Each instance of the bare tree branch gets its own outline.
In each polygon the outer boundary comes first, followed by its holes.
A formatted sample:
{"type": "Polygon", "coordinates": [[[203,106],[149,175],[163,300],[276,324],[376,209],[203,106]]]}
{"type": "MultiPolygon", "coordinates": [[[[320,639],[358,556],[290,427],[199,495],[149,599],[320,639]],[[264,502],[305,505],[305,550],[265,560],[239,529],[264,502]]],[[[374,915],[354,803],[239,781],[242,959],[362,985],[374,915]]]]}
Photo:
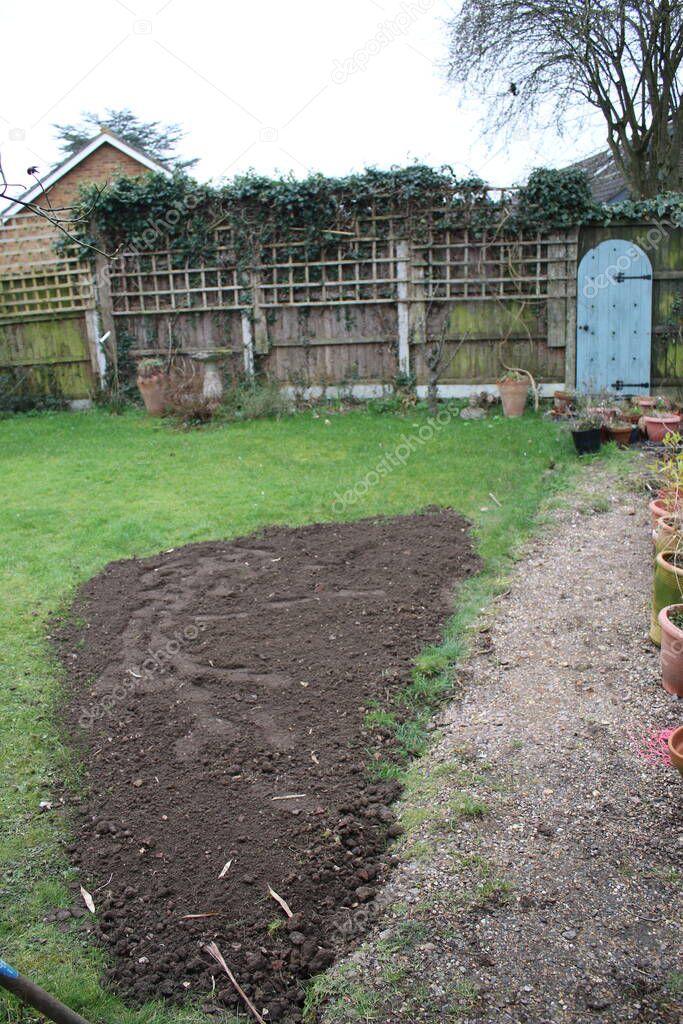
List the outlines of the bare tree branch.
{"type": "Polygon", "coordinates": [[[490,101],[492,131],[511,130],[522,120],[553,121],[561,132],[569,112],[597,109],[605,120],[609,148],[634,197],[649,197],[668,190],[683,191],[680,159],[683,130],[681,106],[681,68],[683,61],[683,4],[678,0],[610,0],[533,0],[529,2],[482,0],[466,0],[450,23],[448,70],[449,81],[470,87],[490,101]]]}
{"type": "Polygon", "coordinates": [[[69,240],[80,247],[112,259],[117,253],[108,253],[75,233],[79,224],[84,224],[89,222],[101,196],[104,192],[107,186],[96,186],[96,197],[85,211],[78,206],[53,207],[48,193],[38,175],[36,168],[29,168],[27,172],[40,188],[39,198],[44,200],[44,207],[35,201],[27,201],[19,195],[13,195],[12,190],[21,189],[22,193],[27,192],[22,185],[8,182],[3,166],[0,153],[0,206],[3,201],[20,206],[28,212],[45,220],[49,223],[69,240]]]}

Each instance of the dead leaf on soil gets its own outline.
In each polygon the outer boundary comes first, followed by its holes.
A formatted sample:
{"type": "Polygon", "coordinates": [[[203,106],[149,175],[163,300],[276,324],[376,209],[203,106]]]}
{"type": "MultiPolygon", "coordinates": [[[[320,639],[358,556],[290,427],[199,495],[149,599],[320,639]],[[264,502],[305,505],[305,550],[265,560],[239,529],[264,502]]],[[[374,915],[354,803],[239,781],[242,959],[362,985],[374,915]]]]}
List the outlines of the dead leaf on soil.
{"type": "Polygon", "coordinates": [[[284,911],[288,918],[292,918],[293,914],[289,906],[285,900],[279,895],[268,885],[268,890],[270,895],[281,907],[284,911]]]}
{"type": "Polygon", "coordinates": [[[232,858],[226,862],[226,863],[221,871],[219,875],[219,879],[225,877],[225,876],[230,868],[232,863],[232,858]]]}
{"type": "Polygon", "coordinates": [[[91,894],[81,885],[80,888],[80,892],[86,906],[91,913],[95,914],[95,906],[93,898],[91,894]]]}

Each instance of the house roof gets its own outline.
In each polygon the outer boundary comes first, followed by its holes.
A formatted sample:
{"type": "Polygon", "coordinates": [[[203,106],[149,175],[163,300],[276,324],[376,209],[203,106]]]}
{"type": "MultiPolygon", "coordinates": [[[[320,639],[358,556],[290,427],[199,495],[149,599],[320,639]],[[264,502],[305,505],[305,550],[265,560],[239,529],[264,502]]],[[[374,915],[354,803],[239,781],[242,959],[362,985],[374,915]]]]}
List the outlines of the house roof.
{"type": "Polygon", "coordinates": [[[139,163],[148,170],[170,176],[171,172],[167,166],[149,156],[141,150],[130,144],[108,129],[103,129],[99,134],[87,142],[76,152],[70,155],[58,164],[43,178],[19,197],[20,202],[14,199],[0,214],[1,220],[6,220],[25,208],[24,204],[33,202],[80,163],[106,143],[139,163]]]}
{"type": "Polygon", "coordinates": [[[582,170],[587,176],[593,197],[597,202],[608,203],[622,202],[630,197],[630,192],[623,176],[616,166],[614,159],[610,150],[604,150],[583,159],[571,165],[571,169],[582,170]]]}

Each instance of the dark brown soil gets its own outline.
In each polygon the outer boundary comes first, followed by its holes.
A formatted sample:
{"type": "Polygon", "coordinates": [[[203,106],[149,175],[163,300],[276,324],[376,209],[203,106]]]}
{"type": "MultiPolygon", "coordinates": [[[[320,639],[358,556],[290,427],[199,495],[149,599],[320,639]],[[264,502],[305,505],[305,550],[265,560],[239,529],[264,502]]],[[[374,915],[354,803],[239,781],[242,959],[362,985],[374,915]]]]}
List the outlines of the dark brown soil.
{"type": "Polygon", "coordinates": [[[370,904],[391,860],[386,844],[398,831],[388,804],[398,795],[395,781],[371,782],[371,764],[392,741],[365,729],[364,718],[370,700],[386,707],[410,678],[412,660],[425,645],[436,642],[451,610],[453,585],[480,568],[463,519],[450,510],[429,510],[421,515],[292,529],[276,527],[232,542],[195,544],[151,558],[113,563],[83,587],[73,608],[75,618],[58,632],[59,649],[73,684],[68,726],[82,748],[89,794],[77,811],[75,843],[69,848],[84,887],[95,895],[99,923],[94,932],[116,957],[108,976],[125,997],[137,1001],[160,995],[177,998],[210,992],[213,975],[220,1003],[236,1006],[234,990],[201,947],[214,939],[246,992],[271,1020],[299,1020],[303,979],[324,970],[344,943],[340,923],[355,904],[370,904]],[[294,915],[290,920],[269,893],[269,886],[288,902],[294,915]]]}

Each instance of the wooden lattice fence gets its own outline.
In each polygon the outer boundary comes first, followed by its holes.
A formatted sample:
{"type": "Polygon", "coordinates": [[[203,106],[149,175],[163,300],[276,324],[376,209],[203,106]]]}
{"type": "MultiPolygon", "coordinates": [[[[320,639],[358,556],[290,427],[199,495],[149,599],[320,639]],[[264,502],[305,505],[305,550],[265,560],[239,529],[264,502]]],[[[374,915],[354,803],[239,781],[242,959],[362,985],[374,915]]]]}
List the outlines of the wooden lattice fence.
{"type": "Polygon", "coordinates": [[[168,243],[143,251],[124,247],[113,260],[84,261],[71,253],[55,253],[51,225],[19,215],[0,231],[0,324],[52,316],[87,314],[98,306],[100,331],[126,332],[138,356],[174,349],[184,354],[214,348],[238,369],[253,370],[255,360],[281,381],[331,385],[352,378],[359,384],[389,383],[396,374],[415,371],[419,380],[425,381],[424,346],[442,335],[455,354],[443,380],[457,384],[491,383],[500,371],[500,343],[505,342],[507,358],[530,368],[540,380],[564,380],[564,346],[572,335],[576,271],[576,233],[541,234],[507,237],[492,227],[480,228],[449,222],[442,209],[382,213],[371,207],[363,217],[345,218],[343,212],[320,240],[290,230],[285,238],[272,224],[234,225],[224,219],[207,233],[207,253],[201,258],[186,257],[168,243]],[[252,240],[245,258],[245,234],[252,240]]]}

